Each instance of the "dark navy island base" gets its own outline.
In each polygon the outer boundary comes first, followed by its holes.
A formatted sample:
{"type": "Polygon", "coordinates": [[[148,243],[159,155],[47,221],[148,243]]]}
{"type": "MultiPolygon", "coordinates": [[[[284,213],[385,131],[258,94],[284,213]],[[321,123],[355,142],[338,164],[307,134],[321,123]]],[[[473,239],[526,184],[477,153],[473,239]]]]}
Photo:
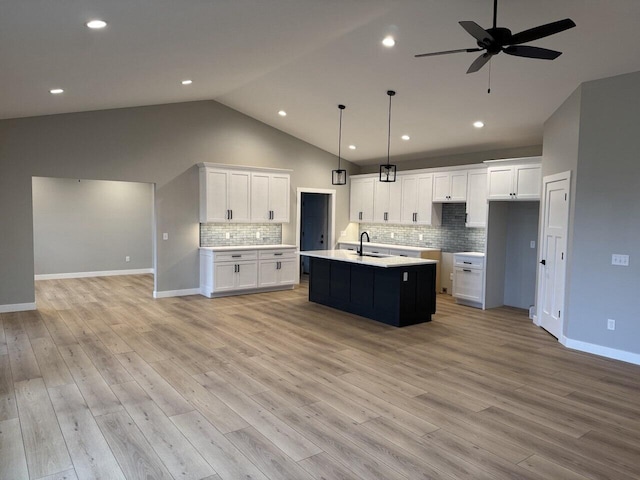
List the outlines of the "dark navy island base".
{"type": "Polygon", "coordinates": [[[436,271],[436,263],[400,266],[389,268],[322,258],[310,257],[310,268],[309,300],[318,303],[394,326],[401,327],[429,321],[436,310],[436,293],[435,289],[436,271]]]}

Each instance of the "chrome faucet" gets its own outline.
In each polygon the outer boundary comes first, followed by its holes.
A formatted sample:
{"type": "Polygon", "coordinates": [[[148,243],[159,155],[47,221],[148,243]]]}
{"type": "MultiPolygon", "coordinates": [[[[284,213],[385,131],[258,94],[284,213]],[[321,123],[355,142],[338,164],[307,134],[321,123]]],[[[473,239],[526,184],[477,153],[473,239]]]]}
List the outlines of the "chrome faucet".
{"type": "Polygon", "coordinates": [[[363,256],[363,236],[365,236],[365,234],[367,238],[367,242],[370,242],[370,238],[368,233],[369,232],[363,231],[360,236],[360,248],[358,252],[359,256],[363,256]]]}

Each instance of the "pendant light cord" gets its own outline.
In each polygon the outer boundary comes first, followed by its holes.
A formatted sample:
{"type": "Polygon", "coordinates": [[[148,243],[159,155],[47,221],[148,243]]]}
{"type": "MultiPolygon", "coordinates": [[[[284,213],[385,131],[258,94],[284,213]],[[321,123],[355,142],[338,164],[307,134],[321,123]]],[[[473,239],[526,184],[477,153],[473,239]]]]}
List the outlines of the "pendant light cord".
{"type": "Polygon", "coordinates": [[[340,105],[339,107],[340,111],[339,128],[339,159],[338,170],[340,170],[341,164],[341,143],[342,123],[342,115],[344,107],[345,106],[340,105]]]}
{"type": "Polygon", "coordinates": [[[387,93],[389,96],[389,103],[388,124],[388,143],[387,162],[387,166],[391,165],[390,164],[390,147],[391,125],[391,106],[392,96],[396,94],[395,93],[394,91],[388,91],[387,93]]]}

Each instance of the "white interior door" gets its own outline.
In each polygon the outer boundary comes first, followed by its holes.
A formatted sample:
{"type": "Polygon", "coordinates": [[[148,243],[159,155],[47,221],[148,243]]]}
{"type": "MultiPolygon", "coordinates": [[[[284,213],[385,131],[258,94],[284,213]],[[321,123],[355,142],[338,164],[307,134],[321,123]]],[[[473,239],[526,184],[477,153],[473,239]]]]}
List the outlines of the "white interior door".
{"type": "Polygon", "coordinates": [[[563,318],[565,290],[566,261],[567,257],[566,252],[568,228],[569,206],[570,172],[544,177],[543,218],[541,240],[538,301],[537,315],[539,325],[557,338],[561,338],[563,331],[563,318]]]}

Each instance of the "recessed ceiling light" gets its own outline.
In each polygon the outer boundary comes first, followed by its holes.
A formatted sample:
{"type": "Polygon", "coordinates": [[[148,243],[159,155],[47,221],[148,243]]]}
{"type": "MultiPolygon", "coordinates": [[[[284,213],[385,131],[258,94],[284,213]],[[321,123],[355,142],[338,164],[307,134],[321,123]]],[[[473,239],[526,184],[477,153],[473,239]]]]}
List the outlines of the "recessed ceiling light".
{"type": "Polygon", "coordinates": [[[406,135],[402,135],[402,140],[406,141],[410,140],[410,136],[405,134],[406,135]]]}
{"type": "Polygon", "coordinates": [[[107,24],[105,21],[96,19],[97,20],[92,20],[86,23],[86,26],[91,29],[100,29],[105,28],[107,24]]]}
{"type": "Polygon", "coordinates": [[[186,80],[181,81],[181,84],[184,85],[190,85],[194,82],[193,81],[188,79],[186,80]]]}
{"type": "Polygon", "coordinates": [[[382,44],[387,47],[393,47],[395,44],[395,39],[393,38],[394,37],[390,35],[388,36],[387,36],[383,39],[382,44]]]}
{"type": "Polygon", "coordinates": [[[61,94],[65,91],[64,90],[60,88],[54,88],[56,89],[51,89],[49,92],[54,95],[61,94]]]}
{"type": "Polygon", "coordinates": [[[473,126],[476,128],[482,128],[484,127],[484,123],[481,121],[477,121],[473,123],[473,126]]]}
{"type": "Polygon", "coordinates": [[[348,148],[352,150],[356,150],[357,147],[354,145],[349,145],[349,146],[348,148]]]}
{"type": "Polygon", "coordinates": [[[287,115],[286,111],[282,110],[281,109],[278,113],[279,115],[283,117],[287,116],[287,115]]]}

